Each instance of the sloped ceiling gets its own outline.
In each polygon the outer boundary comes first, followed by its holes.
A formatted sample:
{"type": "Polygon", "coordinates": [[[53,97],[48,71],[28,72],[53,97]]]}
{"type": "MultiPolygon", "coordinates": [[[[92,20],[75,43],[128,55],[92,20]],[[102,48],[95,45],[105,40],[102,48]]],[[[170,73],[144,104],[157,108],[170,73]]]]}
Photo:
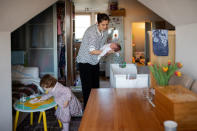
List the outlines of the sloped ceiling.
{"type": "Polygon", "coordinates": [[[75,7],[75,11],[78,12],[83,12],[87,11],[87,12],[89,11],[94,12],[106,12],[108,8],[108,4],[109,0],[74,0],[75,7]],[[87,9],[88,7],[88,10],[87,9]]]}
{"type": "Polygon", "coordinates": [[[197,23],[197,0],[137,0],[140,2],[157,14],[161,17],[168,21],[170,23],[175,26],[188,24],[197,23]]]}
{"type": "Polygon", "coordinates": [[[57,1],[58,0],[0,0],[0,32],[11,32],[13,31],[35,16],[39,13],[44,10],[51,5],[57,1]]]}

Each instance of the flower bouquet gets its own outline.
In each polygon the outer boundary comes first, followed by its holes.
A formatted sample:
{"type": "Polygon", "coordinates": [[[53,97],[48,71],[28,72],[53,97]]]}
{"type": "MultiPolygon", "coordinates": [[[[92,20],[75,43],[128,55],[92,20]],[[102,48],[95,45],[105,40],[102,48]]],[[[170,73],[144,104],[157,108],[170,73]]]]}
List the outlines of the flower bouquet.
{"type": "Polygon", "coordinates": [[[179,77],[181,76],[181,72],[180,71],[176,71],[181,68],[182,68],[182,64],[179,62],[178,62],[174,64],[171,63],[171,61],[168,61],[168,65],[161,65],[153,64],[150,62],[148,63],[149,69],[153,75],[158,85],[163,86],[169,85],[168,84],[168,82],[171,76],[174,74],[179,77]]]}

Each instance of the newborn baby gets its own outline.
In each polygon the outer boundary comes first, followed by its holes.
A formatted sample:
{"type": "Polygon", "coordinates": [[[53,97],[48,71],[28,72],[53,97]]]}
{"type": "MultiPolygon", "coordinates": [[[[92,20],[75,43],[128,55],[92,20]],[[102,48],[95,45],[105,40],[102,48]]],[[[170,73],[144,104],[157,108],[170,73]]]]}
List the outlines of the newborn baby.
{"type": "Polygon", "coordinates": [[[102,56],[103,57],[105,55],[111,50],[115,52],[117,52],[121,50],[121,46],[119,44],[115,43],[109,43],[111,44],[107,44],[100,48],[101,51],[102,49],[102,53],[99,55],[98,56],[98,60],[100,60],[102,56]]]}

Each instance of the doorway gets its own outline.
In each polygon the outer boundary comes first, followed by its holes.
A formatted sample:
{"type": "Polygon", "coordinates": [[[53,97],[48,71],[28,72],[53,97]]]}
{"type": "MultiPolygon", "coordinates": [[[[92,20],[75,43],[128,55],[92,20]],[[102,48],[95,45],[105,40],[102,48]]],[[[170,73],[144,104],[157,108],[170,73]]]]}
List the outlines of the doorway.
{"type": "Polygon", "coordinates": [[[149,60],[149,41],[147,31],[150,31],[151,29],[151,22],[133,22],[132,24],[131,22],[131,26],[132,34],[131,32],[132,40],[132,46],[133,52],[132,50],[133,54],[132,54],[133,56],[133,62],[140,66],[146,65],[149,60]]]}
{"type": "Polygon", "coordinates": [[[135,60],[135,63],[138,65],[144,65],[145,61],[145,54],[144,56],[145,48],[145,22],[133,22],[132,25],[132,40],[133,52],[133,56],[135,60]]]}

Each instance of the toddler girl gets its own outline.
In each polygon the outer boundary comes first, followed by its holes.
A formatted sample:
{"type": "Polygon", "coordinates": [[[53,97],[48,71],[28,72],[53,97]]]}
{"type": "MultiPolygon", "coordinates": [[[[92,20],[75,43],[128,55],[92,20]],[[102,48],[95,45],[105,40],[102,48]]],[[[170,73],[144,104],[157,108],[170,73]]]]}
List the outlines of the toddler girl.
{"type": "Polygon", "coordinates": [[[44,75],[40,82],[40,86],[44,88],[47,92],[48,90],[48,94],[45,95],[41,97],[39,101],[45,100],[51,97],[52,95],[54,98],[54,99],[58,106],[58,108],[55,113],[56,117],[61,121],[63,125],[63,130],[61,131],[69,131],[69,123],[72,115],[78,115],[82,113],[82,108],[80,103],[71,91],[70,88],[64,86],[58,82],[57,81],[55,78],[50,75],[44,75]]]}

